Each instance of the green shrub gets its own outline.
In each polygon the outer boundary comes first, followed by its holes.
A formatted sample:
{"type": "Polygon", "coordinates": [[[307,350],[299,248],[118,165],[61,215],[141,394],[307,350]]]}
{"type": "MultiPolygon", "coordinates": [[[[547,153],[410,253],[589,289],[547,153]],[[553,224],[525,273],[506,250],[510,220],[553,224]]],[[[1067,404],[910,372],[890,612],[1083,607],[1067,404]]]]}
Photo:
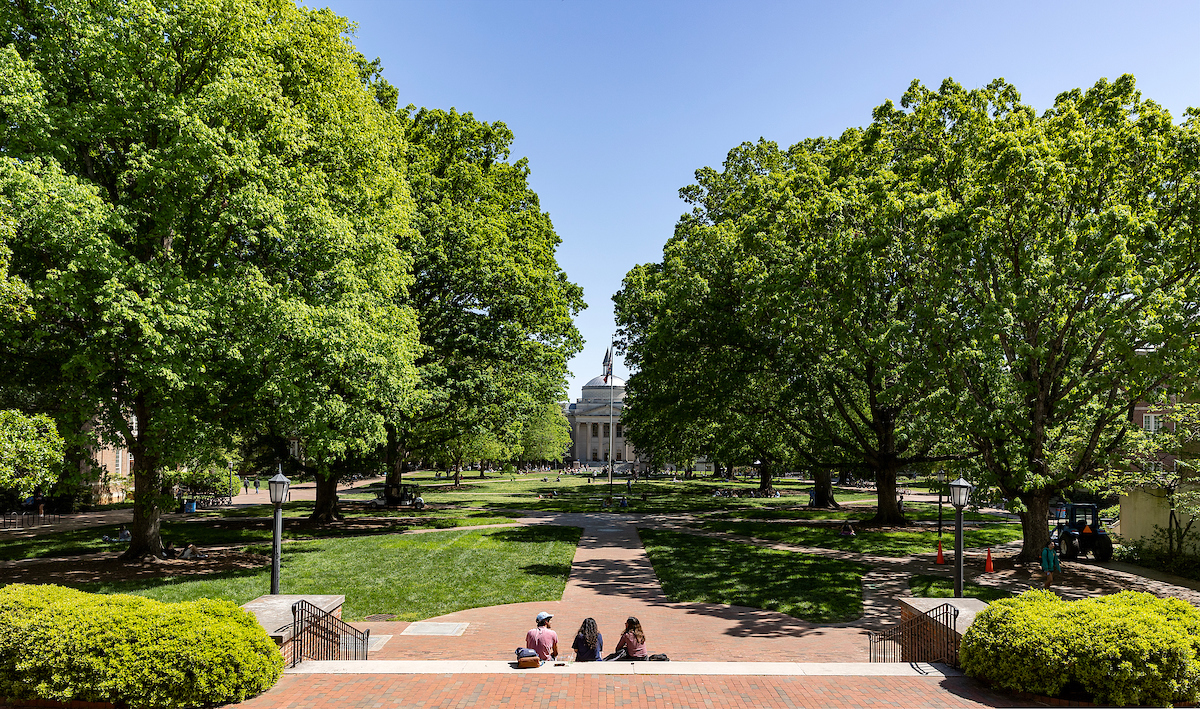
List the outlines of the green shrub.
{"type": "Polygon", "coordinates": [[[1160,599],[1146,593],[1124,592],[1111,596],[1067,602],[1048,591],[1029,591],[1016,598],[997,601],[979,614],[963,639],[960,658],[966,673],[1008,689],[1055,696],[1074,683],[1101,703],[1119,705],[1194,702],[1200,694],[1200,611],[1179,598],[1160,599]]]}
{"type": "Polygon", "coordinates": [[[62,587],[13,584],[0,588],[0,696],[118,703],[136,707],[186,707],[237,702],[270,688],[281,674],[283,661],[277,648],[252,615],[227,601],[203,600],[170,604],[132,595],[95,595],[62,587]]]}

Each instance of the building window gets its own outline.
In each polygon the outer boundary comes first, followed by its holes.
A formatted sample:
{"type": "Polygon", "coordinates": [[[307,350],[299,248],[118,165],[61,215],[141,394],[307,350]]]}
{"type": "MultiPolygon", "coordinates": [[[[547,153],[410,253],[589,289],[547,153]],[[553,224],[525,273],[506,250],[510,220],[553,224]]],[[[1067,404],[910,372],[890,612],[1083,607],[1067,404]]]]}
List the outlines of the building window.
{"type": "Polygon", "coordinates": [[[1143,429],[1148,432],[1152,433],[1156,433],[1161,429],[1163,421],[1162,420],[1163,416],[1160,414],[1145,414],[1143,417],[1143,429]]]}
{"type": "Polygon", "coordinates": [[[592,450],[592,458],[591,456],[592,461],[598,462],[599,458],[598,449],[594,448],[592,450]]]}
{"type": "Polygon", "coordinates": [[[616,452],[616,461],[619,462],[623,462],[624,458],[622,449],[617,449],[616,452]]]}
{"type": "Polygon", "coordinates": [[[623,426],[620,422],[615,425],[615,430],[616,438],[623,438],[623,426]]]}
{"type": "Polygon", "coordinates": [[[608,462],[609,460],[609,451],[605,450],[603,455],[604,457],[604,462],[608,462]]]}
{"type": "Polygon", "coordinates": [[[610,424],[606,423],[603,426],[603,438],[609,438],[611,433],[610,428],[610,424]]]}
{"type": "Polygon", "coordinates": [[[594,439],[599,436],[599,423],[591,423],[591,435],[594,439]]]}

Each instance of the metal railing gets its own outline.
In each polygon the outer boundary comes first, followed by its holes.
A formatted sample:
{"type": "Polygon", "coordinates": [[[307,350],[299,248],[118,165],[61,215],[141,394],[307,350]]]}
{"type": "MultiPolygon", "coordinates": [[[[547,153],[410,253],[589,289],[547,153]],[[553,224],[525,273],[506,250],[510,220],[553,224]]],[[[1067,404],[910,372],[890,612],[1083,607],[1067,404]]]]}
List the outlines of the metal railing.
{"type": "Polygon", "coordinates": [[[898,626],[882,632],[869,632],[870,647],[868,659],[872,662],[938,662],[957,667],[960,638],[956,631],[956,623],[959,611],[952,604],[943,604],[926,612],[903,621],[898,626]]]}
{"type": "Polygon", "coordinates": [[[292,604],[293,628],[288,661],[291,668],[305,660],[367,660],[370,630],[360,631],[339,618],[304,600],[292,604]]]}

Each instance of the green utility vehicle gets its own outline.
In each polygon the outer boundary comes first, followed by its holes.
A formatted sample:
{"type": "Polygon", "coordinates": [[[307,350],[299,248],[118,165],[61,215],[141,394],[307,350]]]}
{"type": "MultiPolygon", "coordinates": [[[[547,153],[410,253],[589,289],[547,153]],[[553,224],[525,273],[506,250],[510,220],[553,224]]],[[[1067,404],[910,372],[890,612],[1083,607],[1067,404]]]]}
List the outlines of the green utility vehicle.
{"type": "Polygon", "coordinates": [[[1051,542],[1056,545],[1059,555],[1064,559],[1073,560],[1084,554],[1091,553],[1097,562],[1108,562],[1113,556],[1113,544],[1099,517],[1099,508],[1094,504],[1081,504],[1069,503],[1060,507],[1056,516],[1060,520],[1051,534],[1051,542]]]}

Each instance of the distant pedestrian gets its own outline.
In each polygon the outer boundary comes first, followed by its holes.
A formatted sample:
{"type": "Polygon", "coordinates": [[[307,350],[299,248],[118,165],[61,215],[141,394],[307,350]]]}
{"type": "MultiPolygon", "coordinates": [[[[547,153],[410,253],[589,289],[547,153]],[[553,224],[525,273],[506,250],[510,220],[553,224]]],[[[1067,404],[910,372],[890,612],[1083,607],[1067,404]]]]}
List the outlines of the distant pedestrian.
{"type": "Polygon", "coordinates": [[[247,479],[243,479],[244,493],[248,495],[249,480],[247,479]]]}
{"type": "Polygon", "coordinates": [[[1047,542],[1041,553],[1041,568],[1045,575],[1044,584],[1044,588],[1049,590],[1053,582],[1053,574],[1061,571],[1061,566],[1058,554],[1051,541],[1047,542]]]}
{"type": "Polygon", "coordinates": [[[254,479],[254,483],[256,494],[258,494],[260,489],[260,482],[258,478],[257,477],[254,479]]]}

